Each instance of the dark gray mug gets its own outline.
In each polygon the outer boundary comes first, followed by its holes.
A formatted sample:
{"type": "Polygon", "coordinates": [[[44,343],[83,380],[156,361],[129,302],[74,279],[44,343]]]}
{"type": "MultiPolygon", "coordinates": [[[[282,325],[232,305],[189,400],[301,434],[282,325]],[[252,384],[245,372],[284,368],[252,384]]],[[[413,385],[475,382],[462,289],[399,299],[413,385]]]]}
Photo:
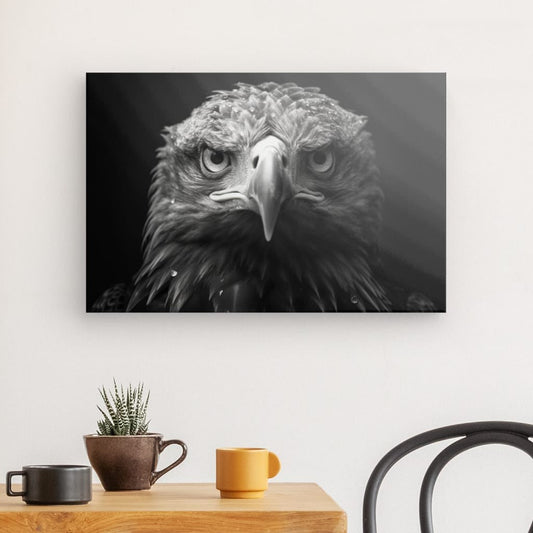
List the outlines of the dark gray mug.
{"type": "Polygon", "coordinates": [[[26,503],[47,505],[60,504],[84,504],[89,502],[92,496],[91,471],[90,466],[74,465],[32,465],[23,467],[21,471],[11,471],[6,474],[6,491],[8,496],[21,496],[26,503]],[[12,478],[16,476],[22,476],[22,491],[12,491],[12,478]]]}

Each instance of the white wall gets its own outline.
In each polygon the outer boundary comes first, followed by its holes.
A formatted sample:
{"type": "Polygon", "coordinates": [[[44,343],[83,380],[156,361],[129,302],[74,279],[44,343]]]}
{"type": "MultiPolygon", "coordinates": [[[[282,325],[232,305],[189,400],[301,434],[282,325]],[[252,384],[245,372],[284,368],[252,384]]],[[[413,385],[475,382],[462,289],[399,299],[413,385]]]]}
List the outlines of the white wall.
{"type": "MultiPolygon", "coordinates": [[[[125,381],[143,379],[152,390],[152,429],[188,442],[191,455],[179,469],[166,476],[165,481],[211,481],[214,477],[214,448],[221,445],[263,445],[277,451],[284,466],[279,481],[317,481],[349,512],[350,532],[359,532],[363,488],[373,466],[388,449],[407,436],[439,425],[482,419],[531,420],[533,416],[532,351],[533,253],[531,243],[533,184],[531,157],[533,142],[532,10],[527,1],[315,1],[225,2],[0,0],[0,392],[0,472],[37,462],[87,462],[81,436],[95,430],[97,387],[116,376],[125,381]],[[84,313],[85,261],[85,157],[84,72],[90,71],[448,71],[448,314],[429,316],[264,316],[88,315],[84,313]]],[[[497,446],[470,451],[445,470],[437,488],[435,506],[436,529],[441,533],[526,531],[533,517],[533,463],[518,451],[497,446]]],[[[432,452],[417,453],[393,471],[383,490],[379,516],[382,531],[415,531],[418,483],[432,452]]]]}

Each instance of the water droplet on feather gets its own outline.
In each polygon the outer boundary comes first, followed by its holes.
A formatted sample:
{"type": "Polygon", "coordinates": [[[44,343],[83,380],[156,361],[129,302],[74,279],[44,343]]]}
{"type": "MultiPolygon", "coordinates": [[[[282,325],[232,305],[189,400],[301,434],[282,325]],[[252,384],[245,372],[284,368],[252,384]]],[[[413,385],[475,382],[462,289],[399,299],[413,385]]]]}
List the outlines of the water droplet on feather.
{"type": "Polygon", "coordinates": [[[351,303],[353,304],[357,304],[359,303],[359,299],[357,295],[352,295],[350,299],[351,303]]]}
{"type": "Polygon", "coordinates": [[[172,277],[176,277],[178,273],[176,270],[171,270],[170,272],[170,276],[172,277]]]}

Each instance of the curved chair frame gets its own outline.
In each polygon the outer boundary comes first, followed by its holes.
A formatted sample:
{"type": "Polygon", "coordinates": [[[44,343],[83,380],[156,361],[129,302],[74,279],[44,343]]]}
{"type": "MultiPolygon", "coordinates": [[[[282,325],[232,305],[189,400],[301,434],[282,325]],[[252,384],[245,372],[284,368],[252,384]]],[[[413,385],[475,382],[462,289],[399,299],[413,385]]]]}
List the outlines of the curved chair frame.
{"type": "MultiPolygon", "coordinates": [[[[433,533],[432,506],[432,500],[435,483],[441,471],[454,457],[467,450],[478,446],[497,443],[512,446],[521,450],[533,458],[533,443],[530,439],[533,435],[533,425],[513,422],[476,422],[443,427],[422,433],[405,441],[394,448],[382,458],[373,471],[366,486],[363,508],[363,533],[377,533],[376,518],[376,508],[378,492],[384,478],[393,465],[408,454],[424,446],[448,439],[463,437],[446,448],[436,457],[427,470],[421,487],[419,506],[420,527],[422,533],[433,533]]],[[[533,522],[528,532],[533,533],[533,522]]]]}

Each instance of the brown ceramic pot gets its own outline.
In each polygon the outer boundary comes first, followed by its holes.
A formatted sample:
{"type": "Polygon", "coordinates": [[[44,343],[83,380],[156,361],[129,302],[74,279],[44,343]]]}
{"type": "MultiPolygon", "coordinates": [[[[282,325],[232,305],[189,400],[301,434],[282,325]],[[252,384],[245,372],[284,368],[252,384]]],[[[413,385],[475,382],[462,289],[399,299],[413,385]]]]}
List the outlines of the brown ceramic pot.
{"type": "Polygon", "coordinates": [[[112,491],[150,489],[153,484],[163,475],[180,464],[187,456],[187,447],[182,441],[175,439],[164,441],[162,434],[150,433],[144,435],[122,436],[104,436],[93,434],[84,436],[85,444],[90,462],[97,474],[105,490],[112,491]],[[169,444],[178,444],[182,449],[182,454],[178,459],[161,471],[156,471],[159,455],[169,444]]]}

